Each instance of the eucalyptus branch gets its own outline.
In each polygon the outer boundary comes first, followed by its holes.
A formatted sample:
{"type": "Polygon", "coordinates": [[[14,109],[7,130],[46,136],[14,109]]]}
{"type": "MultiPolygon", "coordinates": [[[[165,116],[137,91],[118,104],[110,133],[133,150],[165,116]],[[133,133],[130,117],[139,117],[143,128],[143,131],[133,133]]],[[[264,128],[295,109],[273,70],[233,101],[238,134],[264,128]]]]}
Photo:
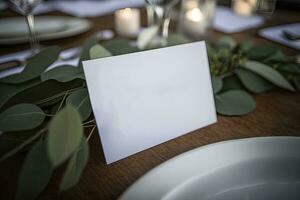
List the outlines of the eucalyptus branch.
{"type": "Polygon", "coordinates": [[[86,141],[90,141],[89,140],[94,131],[96,127],[96,124],[92,129],[87,138],[86,141]]]}
{"type": "Polygon", "coordinates": [[[70,90],[67,90],[65,93],[63,98],[56,112],[56,113],[59,112],[59,111],[61,108],[66,98],[69,93],[70,90]]]}
{"type": "Polygon", "coordinates": [[[82,124],[83,126],[90,123],[95,122],[95,119],[88,121],[82,124]]]}
{"type": "Polygon", "coordinates": [[[71,92],[74,91],[78,90],[79,89],[86,88],[83,86],[75,88],[68,90],[64,91],[53,96],[40,100],[36,102],[33,103],[38,105],[41,104],[43,104],[44,103],[52,100],[59,97],[64,96],[67,91],[71,92]]]}
{"type": "Polygon", "coordinates": [[[8,152],[0,158],[0,162],[1,162],[17,153],[19,151],[26,146],[36,139],[43,133],[47,130],[47,127],[44,128],[39,131],[39,132],[28,139],[23,143],[17,147],[8,152]]]}

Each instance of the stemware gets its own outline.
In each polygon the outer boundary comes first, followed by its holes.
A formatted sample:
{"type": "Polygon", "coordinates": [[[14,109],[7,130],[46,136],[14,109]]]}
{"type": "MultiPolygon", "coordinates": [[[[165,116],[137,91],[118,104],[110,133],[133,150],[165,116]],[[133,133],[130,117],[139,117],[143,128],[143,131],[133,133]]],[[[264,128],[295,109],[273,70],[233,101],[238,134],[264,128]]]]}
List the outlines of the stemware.
{"type": "Polygon", "coordinates": [[[26,21],[27,23],[30,36],[30,42],[32,53],[34,54],[38,52],[40,47],[39,46],[39,42],[37,36],[37,34],[35,28],[34,18],[33,11],[36,6],[40,3],[41,3],[41,0],[9,0],[10,4],[11,7],[15,10],[21,14],[26,17],[26,21]]]}
{"type": "Polygon", "coordinates": [[[155,39],[154,43],[157,43],[163,46],[165,46],[167,42],[167,40],[169,29],[170,17],[169,13],[171,8],[177,3],[180,1],[178,0],[145,0],[147,4],[151,6],[153,9],[155,15],[154,20],[155,18],[154,22],[158,27],[159,25],[159,31],[157,36],[155,39]]]}

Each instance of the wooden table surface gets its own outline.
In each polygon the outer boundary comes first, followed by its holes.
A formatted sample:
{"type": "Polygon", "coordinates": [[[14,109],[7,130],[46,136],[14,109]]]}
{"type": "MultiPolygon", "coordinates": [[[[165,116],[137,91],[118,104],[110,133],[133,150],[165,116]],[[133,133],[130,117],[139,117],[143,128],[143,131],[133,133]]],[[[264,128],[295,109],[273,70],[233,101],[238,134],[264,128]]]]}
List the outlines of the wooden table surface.
{"type": "MultiPolygon", "coordinates": [[[[257,104],[255,111],[246,116],[240,117],[228,117],[218,116],[218,123],[198,130],[154,147],[109,165],[106,166],[98,134],[95,132],[90,141],[90,158],[79,182],[73,189],[60,194],[57,192],[61,174],[59,169],[55,174],[45,192],[41,195],[40,199],[83,199],[90,200],[102,199],[106,200],[115,199],[119,196],[135,181],[147,172],[165,161],[184,152],[209,144],[221,141],[243,138],[269,136],[300,136],[300,93],[293,93],[281,90],[278,90],[254,96],[257,104]]],[[[0,167],[0,199],[12,199],[16,185],[16,179],[23,159],[11,158],[2,163],[0,167]]],[[[47,45],[57,44],[65,48],[80,45],[88,37],[100,30],[113,28],[113,17],[111,16],[90,19],[94,25],[92,30],[84,34],[75,37],[41,43],[47,45]]],[[[283,24],[300,21],[300,12],[279,10],[275,12],[272,19],[267,20],[266,27],[274,25],[283,24]]],[[[230,35],[239,41],[246,40],[251,40],[257,43],[261,43],[270,44],[271,42],[257,36],[257,29],[230,35]]],[[[27,45],[19,45],[15,46],[1,46],[0,51],[0,55],[27,48],[27,45]]],[[[293,55],[300,53],[296,51],[279,45],[287,53],[293,55]]],[[[224,34],[217,32],[213,32],[212,38],[218,38],[224,34]]],[[[0,13],[0,18],[13,15],[8,12],[0,13]]],[[[62,13],[50,13],[54,16],[62,13]]]]}

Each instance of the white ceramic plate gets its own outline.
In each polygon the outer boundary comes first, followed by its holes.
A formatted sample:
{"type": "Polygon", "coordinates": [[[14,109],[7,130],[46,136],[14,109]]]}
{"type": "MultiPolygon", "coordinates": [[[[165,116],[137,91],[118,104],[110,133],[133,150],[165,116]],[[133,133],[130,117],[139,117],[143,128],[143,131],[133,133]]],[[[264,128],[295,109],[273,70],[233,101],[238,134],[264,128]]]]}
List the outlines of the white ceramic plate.
{"type": "Polygon", "coordinates": [[[136,200],[140,199],[147,200],[155,200],[159,199],[168,200],[194,200],[198,199],[203,200],[300,200],[300,137],[263,137],[228,141],[213,144],[198,148],[178,156],[160,165],[149,172],[132,185],[120,198],[122,200],[136,200]]]}
{"type": "MultiPolygon", "coordinates": [[[[87,31],[91,28],[91,23],[85,19],[81,19],[73,17],[61,16],[40,16],[35,18],[36,29],[39,34],[38,35],[39,40],[47,40],[58,39],[72,36],[80,34],[87,31]]],[[[28,30],[26,24],[25,17],[12,17],[10,18],[4,18],[0,20],[0,44],[16,44],[25,43],[29,41],[28,30]]]]}

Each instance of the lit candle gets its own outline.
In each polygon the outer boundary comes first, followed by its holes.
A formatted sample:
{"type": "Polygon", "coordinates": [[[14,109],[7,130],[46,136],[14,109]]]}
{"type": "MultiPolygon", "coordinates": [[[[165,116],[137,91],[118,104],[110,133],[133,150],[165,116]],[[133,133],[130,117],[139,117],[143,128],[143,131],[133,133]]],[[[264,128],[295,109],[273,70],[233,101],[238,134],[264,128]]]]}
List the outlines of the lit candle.
{"type": "Polygon", "coordinates": [[[254,8],[256,4],[256,0],[234,0],[233,3],[233,8],[234,12],[240,15],[245,16],[249,16],[251,15],[254,8]]]}
{"type": "Polygon", "coordinates": [[[124,8],[126,9],[122,9],[115,12],[115,28],[118,35],[126,37],[133,37],[137,36],[138,33],[140,28],[140,12],[138,9],[128,8],[124,8]]]}
{"type": "Polygon", "coordinates": [[[190,34],[197,36],[202,36],[205,34],[207,27],[206,19],[205,17],[199,8],[194,8],[192,9],[187,11],[185,15],[184,27],[186,31],[190,34]]]}
{"type": "Polygon", "coordinates": [[[186,10],[190,10],[194,8],[197,8],[198,6],[198,1],[196,0],[186,0],[182,1],[182,9],[186,10]]]}

